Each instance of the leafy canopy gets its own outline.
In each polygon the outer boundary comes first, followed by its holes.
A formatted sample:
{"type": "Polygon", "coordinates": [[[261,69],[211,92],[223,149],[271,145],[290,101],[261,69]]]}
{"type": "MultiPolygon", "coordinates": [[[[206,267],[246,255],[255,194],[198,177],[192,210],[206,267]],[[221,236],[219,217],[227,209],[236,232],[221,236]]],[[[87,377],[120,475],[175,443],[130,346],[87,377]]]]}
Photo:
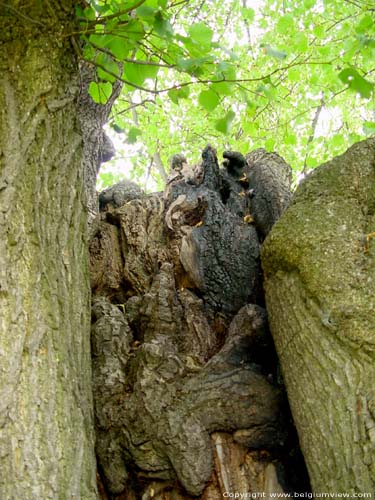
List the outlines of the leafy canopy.
{"type": "MultiPolygon", "coordinates": [[[[375,10],[372,0],[213,0],[91,0],[86,8],[77,7],[81,36],[84,41],[83,57],[97,67],[97,79],[91,83],[89,91],[95,103],[105,103],[110,96],[114,82],[120,80],[123,84],[122,91],[113,108],[109,124],[114,134],[125,139],[117,154],[120,158],[131,151],[132,177],[145,179],[151,175],[161,188],[170,156],[177,152],[185,152],[191,160],[208,141],[218,147],[235,149],[246,152],[256,147],[279,151],[297,171],[306,171],[364,137],[375,132],[374,92],[375,66],[375,10]]],[[[116,180],[110,170],[102,173],[102,185],[116,180]]]]}

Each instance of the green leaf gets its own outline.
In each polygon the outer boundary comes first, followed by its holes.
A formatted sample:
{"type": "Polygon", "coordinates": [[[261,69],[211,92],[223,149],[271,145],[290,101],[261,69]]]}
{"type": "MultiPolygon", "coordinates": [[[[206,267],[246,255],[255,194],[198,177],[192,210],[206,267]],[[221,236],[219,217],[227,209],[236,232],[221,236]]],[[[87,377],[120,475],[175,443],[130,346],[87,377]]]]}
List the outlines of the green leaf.
{"type": "Polygon", "coordinates": [[[179,59],[177,62],[177,67],[183,71],[196,76],[202,74],[204,66],[208,63],[211,63],[213,59],[211,56],[200,57],[202,58],[179,59]]]}
{"type": "Polygon", "coordinates": [[[89,85],[89,93],[94,102],[98,104],[105,104],[111,96],[112,92],[112,84],[109,82],[91,82],[89,85]]]}
{"type": "Polygon", "coordinates": [[[89,40],[94,46],[95,47],[103,48],[107,48],[112,39],[112,36],[110,36],[103,34],[97,33],[99,34],[94,34],[90,35],[89,40]]]}
{"type": "Polygon", "coordinates": [[[126,27],[124,30],[124,35],[131,39],[132,40],[137,41],[141,40],[144,36],[145,34],[145,30],[143,24],[138,20],[131,20],[131,21],[127,23],[126,27]]]}
{"type": "Polygon", "coordinates": [[[364,132],[366,135],[370,135],[375,134],[375,122],[367,121],[366,120],[363,124],[363,128],[364,132]]]}
{"type": "Polygon", "coordinates": [[[229,133],[232,125],[232,123],[235,117],[235,115],[234,111],[230,110],[225,116],[225,117],[216,121],[215,125],[215,129],[220,132],[226,135],[229,133]]]}
{"type": "Polygon", "coordinates": [[[367,14],[366,14],[357,25],[355,28],[356,33],[365,34],[374,26],[374,19],[371,15],[367,14]]]}
{"type": "Polygon", "coordinates": [[[319,46],[317,48],[318,53],[324,58],[325,57],[329,57],[331,53],[331,48],[329,44],[325,45],[319,46]]]}
{"type": "Polygon", "coordinates": [[[120,37],[115,36],[112,39],[108,44],[108,48],[112,53],[116,59],[120,60],[120,61],[124,59],[128,56],[132,46],[127,43],[127,41],[120,37]]]}
{"type": "Polygon", "coordinates": [[[199,94],[198,99],[199,104],[205,109],[210,112],[214,110],[218,105],[220,101],[220,99],[216,92],[215,92],[211,89],[207,89],[209,90],[204,90],[199,94]]]}
{"type": "Polygon", "coordinates": [[[222,61],[217,65],[217,69],[216,76],[219,80],[221,78],[231,80],[235,80],[236,78],[236,71],[235,67],[231,64],[224,61],[222,61]]]}
{"type": "Polygon", "coordinates": [[[225,82],[213,82],[211,85],[212,89],[219,94],[228,96],[232,94],[233,92],[233,84],[232,84],[225,82]]]}
{"type": "Polygon", "coordinates": [[[316,167],[319,163],[316,158],[309,156],[308,156],[305,161],[306,161],[306,165],[308,169],[310,169],[316,167]]]}
{"type": "Polygon", "coordinates": [[[140,18],[147,19],[153,19],[157,11],[157,9],[149,5],[144,4],[142,5],[136,9],[137,16],[140,18]]]}
{"type": "Polygon", "coordinates": [[[163,18],[162,14],[158,13],[155,18],[154,25],[155,32],[160,36],[167,39],[171,38],[173,34],[173,28],[169,21],[169,20],[163,18]]]}
{"type": "Polygon", "coordinates": [[[136,143],[139,136],[142,135],[142,131],[139,128],[133,127],[129,129],[128,134],[126,140],[127,143],[132,144],[136,143]]]}
{"type": "Polygon", "coordinates": [[[123,79],[136,86],[137,87],[143,86],[144,81],[148,78],[155,78],[159,68],[156,66],[149,66],[146,64],[140,64],[127,62],[124,66],[123,79]]]}
{"type": "Polygon", "coordinates": [[[299,33],[297,33],[294,38],[294,44],[300,53],[301,52],[306,52],[306,51],[308,48],[308,40],[305,34],[301,32],[299,33]]]}
{"type": "Polygon", "coordinates": [[[316,37],[320,39],[325,37],[326,33],[326,30],[324,26],[322,25],[318,25],[313,28],[313,33],[316,37]]]}
{"type": "Polygon", "coordinates": [[[95,62],[99,65],[103,67],[97,67],[97,72],[100,79],[110,82],[114,83],[119,75],[119,69],[118,64],[111,59],[107,54],[101,53],[97,55],[95,62]]]}
{"type": "Polygon", "coordinates": [[[350,89],[358,93],[365,98],[370,98],[374,88],[374,84],[365,79],[360,75],[356,69],[352,68],[346,68],[340,72],[338,76],[343,83],[347,84],[350,89]]]}
{"type": "Polygon", "coordinates": [[[89,60],[93,60],[95,56],[95,50],[91,45],[87,44],[86,44],[83,49],[83,55],[84,59],[89,60]]]}
{"type": "Polygon", "coordinates": [[[168,95],[172,102],[178,105],[180,99],[186,99],[190,96],[190,92],[187,86],[186,86],[179,89],[173,89],[169,91],[168,90],[168,95]]]}
{"type": "Polygon", "coordinates": [[[97,2],[92,0],[91,3],[92,5],[99,14],[103,15],[110,11],[110,6],[106,5],[101,5],[97,2]]]}
{"type": "Polygon", "coordinates": [[[367,37],[367,36],[362,34],[358,34],[356,37],[361,46],[366,47],[375,47],[375,39],[373,38],[367,37]]]}
{"type": "Polygon", "coordinates": [[[96,18],[96,14],[95,9],[89,6],[90,7],[86,7],[83,11],[83,16],[87,19],[91,21],[95,20],[96,18]]]}
{"type": "Polygon", "coordinates": [[[332,137],[331,143],[333,147],[340,147],[344,145],[345,143],[345,139],[342,134],[337,134],[332,137]]]}
{"type": "Polygon", "coordinates": [[[288,77],[291,82],[297,82],[300,80],[301,72],[300,68],[296,67],[293,67],[288,70],[288,77]]]}
{"type": "Polygon", "coordinates": [[[248,136],[252,137],[257,135],[259,130],[259,126],[257,122],[252,121],[250,122],[241,122],[241,125],[244,131],[248,136]]]}
{"type": "MultiPolygon", "coordinates": [[[[144,73],[146,79],[150,79],[154,80],[156,77],[159,71],[159,66],[151,64],[143,64],[143,75],[144,73]]],[[[153,59],[150,59],[150,63],[152,62],[157,63],[157,61],[153,59]]]]}
{"type": "Polygon", "coordinates": [[[99,174],[99,179],[101,186],[102,189],[111,186],[120,181],[124,179],[124,176],[111,172],[103,172],[101,168],[101,170],[99,174]]]}
{"type": "Polygon", "coordinates": [[[206,24],[202,22],[201,22],[193,24],[189,28],[189,32],[190,36],[193,40],[199,44],[208,45],[210,45],[212,40],[213,35],[213,31],[206,24]]]}
{"type": "Polygon", "coordinates": [[[297,139],[295,134],[291,133],[289,134],[287,134],[284,138],[284,143],[290,145],[296,145],[297,143],[297,139]]]}
{"type": "Polygon", "coordinates": [[[248,23],[252,23],[254,21],[255,17],[255,13],[254,9],[245,7],[241,9],[241,14],[242,18],[246,20],[248,23]]]}
{"type": "Polygon", "coordinates": [[[277,31],[282,34],[289,34],[290,30],[294,29],[295,20],[294,19],[292,15],[288,14],[279,18],[279,19],[276,26],[277,31]]]}
{"type": "Polygon", "coordinates": [[[276,87],[275,87],[271,84],[272,85],[268,84],[264,85],[262,84],[258,86],[256,90],[258,93],[262,93],[263,95],[269,99],[274,99],[276,95],[277,91],[276,87]]]}
{"type": "Polygon", "coordinates": [[[120,126],[116,123],[112,122],[111,124],[110,122],[110,127],[117,133],[119,134],[124,133],[125,129],[120,126]]]}
{"type": "Polygon", "coordinates": [[[270,138],[265,141],[265,147],[268,152],[270,152],[274,151],[275,145],[275,140],[272,138],[270,138]]]}

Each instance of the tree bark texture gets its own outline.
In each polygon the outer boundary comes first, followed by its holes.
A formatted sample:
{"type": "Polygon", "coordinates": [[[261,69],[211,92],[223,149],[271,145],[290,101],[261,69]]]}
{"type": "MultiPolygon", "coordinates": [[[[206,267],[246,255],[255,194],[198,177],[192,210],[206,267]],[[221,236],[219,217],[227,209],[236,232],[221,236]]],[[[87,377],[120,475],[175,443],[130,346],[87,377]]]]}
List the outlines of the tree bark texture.
{"type": "Polygon", "coordinates": [[[87,260],[86,204],[82,163],[82,141],[81,126],[77,118],[77,100],[80,89],[78,66],[68,35],[74,30],[74,1],[2,2],[0,8],[0,208],[1,212],[0,235],[0,498],[5,500],[66,499],[97,499],[95,472],[89,329],[89,282],[87,260]]]}
{"type": "MultiPolygon", "coordinates": [[[[228,151],[226,168],[220,170],[215,151],[209,146],[202,152],[202,163],[196,176],[182,170],[172,173],[165,192],[147,196],[130,183],[114,186],[100,195],[101,215],[91,245],[91,276],[94,295],[92,337],[94,393],[97,434],[97,456],[103,482],[103,498],[152,498],[157,500],[188,499],[217,500],[226,492],[289,491],[307,487],[301,476],[297,481],[292,476],[295,446],[284,393],[277,383],[277,364],[262,302],[258,231],[251,221],[250,170],[244,156],[228,151]]],[[[252,198],[266,190],[267,176],[260,175],[252,190],[252,198]]],[[[276,201],[286,188],[284,176],[279,175],[280,185],[271,186],[276,201]]],[[[290,169],[279,156],[277,162],[269,161],[269,168],[282,171],[290,169]]],[[[270,210],[271,226],[277,216],[270,210]]],[[[267,164],[267,152],[262,160],[267,164]]]]}
{"type": "Polygon", "coordinates": [[[314,492],[375,493],[375,363],[375,247],[371,236],[365,236],[375,231],[375,139],[371,138],[353,146],[344,154],[314,170],[298,188],[291,204],[268,236],[263,247],[262,260],[265,276],[266,299],[272,333],[274,338],[293,414],[314,492]]]}

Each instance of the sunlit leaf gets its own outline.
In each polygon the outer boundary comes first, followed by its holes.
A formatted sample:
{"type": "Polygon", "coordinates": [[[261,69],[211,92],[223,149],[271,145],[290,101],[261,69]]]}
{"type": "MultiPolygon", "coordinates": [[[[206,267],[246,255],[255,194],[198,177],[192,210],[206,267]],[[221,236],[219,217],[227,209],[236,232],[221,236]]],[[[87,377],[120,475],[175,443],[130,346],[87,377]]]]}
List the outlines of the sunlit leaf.
{"type": "Polygon", "coordinates": [[[89,93],[94,102],[100,104],[105,104],[111,96],[112,92],[112,84],[109,82],[91,82],[89,86],[89,93]]]}
{"type": "Polygon", "coordinates": [[[248,23],[252,23],[254,21],[255,17],[255,13],[254,9],[246,7],[245,7],[241,9],[241,14],[243,18],[247,20],[248,23]]]}
{"type": "Polygon", "coordinates": [[[226,135],[229,133],[232,126],[232,123],[235,117],[235,114],[233,110],[229,110],[225,117],[216,121],[215,126],[216,130],[226,135]]]}
{"type": "Polygon", "coordinates": [[[370,135],[375,134],[375,122],[367,121],[366,120],[363,124],[363,128],[364,132],[366,135],[370,135]]]}
{"type": "Polygon", "coordinates": [[[128,134],[126,140],[127,143],[132,144],[136,143],[138,138],[142,133],[142,132],[139,128],[135,127],[133,127],[129,129],[128,134]]]}
{"type": "Polygon", "coordinates": [[[205,23],[201,22],[193,24],[189,28],[189,32],[190,36],[195,42],[200,43],[205,45],[209,45],[211,42],[213,35],[213,30],[206,25],[205,23]]]}
{"type": "Polygon", "coordinates": [[[98,66],[97,67],[97,72],[100,79],[108,81],[114,83],[119,76],[119,68],[118,64],[111,59],[107,54],[99,53],[96,58],[95,62],[98,66]]]}
{"type": "Polygon", "coordinates": [[[346,68],[340,72],[338,76],[343,83],[347,84],[350,89],[358,93],[365,98],[370,98],[374,88],[374,83],[370,82],[361,76],[355,68],[346,68]]]}
{"type": "Polygon", "coordinates": [[[163,18],[163,16],[159,13],[158,13],[155,18],[154,24],[154,28],[157,34],[162,37],[165,38],[170,38],[173,34],[173,28],[169,21],[169,20],[163,18]]]}
{"type": "Polygon", "coordinates": [[[288,133],[284,138],[285,144],[291,145],[295,145],[297,143],[297,139],[295,134],[291,133],[288,133]]]}
{"type": "Polygon", "coordinates": [[[144,37],[145,33],[144,25],[138,20],[131,20],[126,26],[124,29],[124,36],[135,41],[139,41],[140,40],[144,37]]]}
{"type": "Polygon", "coordinates": [[[157,11],[157,9],[149,5],[144,4],[142,5],[136,9],[137,16],[143,19],[153,19],[157,11]]]}
{"type": "Polygon", "coordinates": [[[292,15],[288,14],[285,15],[279,18],[277,23],[276,28],[279,32],[283,34],[288,32],[289,30],[294,28],[294,25],[295,21],[292,15]]]}
{"type": "Polygon", "coordinates": [[[336,147],[340,147],[340,146],[344,145],[345,141],[344,137],[341,134],[337,134],[333,136],[331,142],[332,146],[336,147]]]}
{"type": "Polygon", "coordinates": [[[267,151],[270,152],[274,151],[275,146],[275,142],[274,138],[270,137],[265,142],[265,144],[264,144],[267,151]]]}
{"type": "Polygon", "coordinates": [[[368,32],[370,28],[374,28],[374,17],[369,14],[367,14],[363,16],[363,17],[357,25],[356,24],[355,31],[358,33],[364,34],[368,32]]]}
{"type": "Polygon", "coordinates": [[[174,89],[168,91],[168,95],[172,102],[176,103],[174,104],[179,104],[179,100],[182,99],[187,99],[189,96],[189,91],[188,87],[184,87],[180,88],[174,89]]]}
{"type": "Polygon", "coordinates": [[[120,61],[128,57],[130,51],[132,47],[123,38],[116,36],[112,38],[112,39],[108,44],[107,46],[108,48],[114,56],[115,57],[120,61]]]}
{"type": "Polygon", "coordinates": [[[218,105],[220,101],[220,99],[216,92],[215,92],[211,89],[207,89],[209,90],[204,90],[199,94],[198,101],[201,106],[209,112],[214,110],[218,105]]]}
{"type": "Polygon", "coordinates": [[[232,84],[225,82],[216,82],[218,83],[213,82],[211,86],[213,90],[219,94],[228,96],[232,94],[234,89],[232,84]]]}

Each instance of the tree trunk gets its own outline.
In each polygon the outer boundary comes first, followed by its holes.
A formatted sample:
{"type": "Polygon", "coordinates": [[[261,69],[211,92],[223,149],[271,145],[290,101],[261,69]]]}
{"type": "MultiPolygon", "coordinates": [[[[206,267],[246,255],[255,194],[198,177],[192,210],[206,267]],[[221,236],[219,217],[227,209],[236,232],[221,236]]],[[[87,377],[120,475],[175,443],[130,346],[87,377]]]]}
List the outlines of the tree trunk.
{"type": "Polygon", "coordinates": [[[291,205],[273,228],[263,247],[262,260],[265,276],[266,299],[272,332],[281,364],[290,403],[314,492],[375,493],[375,363],[375,252],[373,242],[365,236],[375,230],[375,139],[373,138],[353,146],[343,155],[315,170],[298,188],[291,205]]]}
{"type": "Polygon", "coordinates": [[[82,162],[82,136],[77,114],[77,99],[79,91],[78,65],[68,36],[74,29],[74,4],[72,0],[41,2],[22,1],[0,5],[0,160],[1,164],[0,199],[1,218],[0,237],[0,499],[96,499],[96,490],[89,336],[89,283],[88,279],[86,214],[82,162]]]}
{"type": "Polygon", "coordinates": [[[266,193],[267,214],[255,219],[260,221],[263,234],[279,215],[289,185],[288,176],[282,176],[291,169],[280,157],[260,151],[250,170],[258,174],[253,178],[243,156],[232,152],[227,154],[228,169],[220,169],[214,149],[206,147],[202,155],[203,160],[196,176],[184,168],[171,177],[164,193],[147,196],[130,183],[121,183],[103,192],[100,197],[101,215],[91,245],[91,276],[94,295],[92,338],[94,399],[97,435],[96,447],[103,485],[103,498],[132,500],[136,498],[159,500],[216,500],[224,496],[264,492],[308,491],[308,481],[291,456],[296,450],[283,390],[278,386],[276,372],[277,364],[264,310],[256,301],[262,303],[258,226],[249,224],[251,202],[255,199],[255,217],[260,210],[259,199],[266,193]],[[251,200],[249,190],[256,192],[251,200]]]}

